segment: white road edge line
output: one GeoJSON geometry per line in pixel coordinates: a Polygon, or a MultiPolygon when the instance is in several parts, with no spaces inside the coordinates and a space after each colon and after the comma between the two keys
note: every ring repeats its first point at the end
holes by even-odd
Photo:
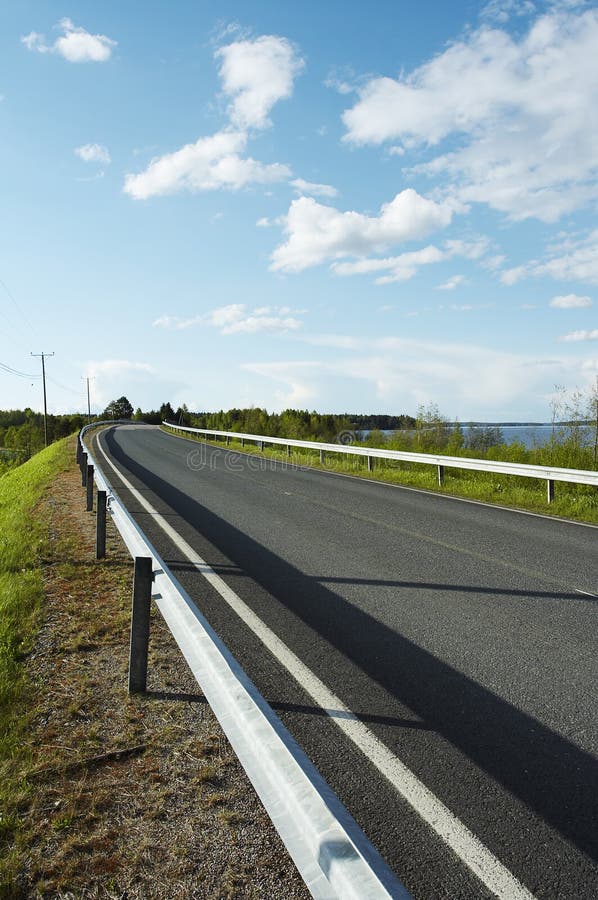
{"type": "Polygon", "coordinates": [[[581,589],[575,589],[575,592],[579,594],[592,597],[598,599],[598,595],[592,593],[581,589]]]}
{"type": "Polygon", "coordinates": [[[88,458],[95,467],[94,479],[100,489],[111,494],[110,510],[112,519],[132,557],[148,556],[152,559],[154,580],[152,597],[232,746],[312,896],[317,900],[409,900],[410,895],[373,846],[309,759],[203,616],[192,599],[178,583],[106,479],[103,469],[89,452],[88,458]]]}
{"type": "Polygon", "coordinates": [[[126,479],[109,458],[98,440],[97,445],[107,463],[130,492],[156,523],[291,675],[300,686],[329,715],[331,719],[360,750],[442,840],[494,895],[502,900],[534,900],[534,896],[491,852],[357,717],[273,632],[152,506],[140,492],[126,479]]]}

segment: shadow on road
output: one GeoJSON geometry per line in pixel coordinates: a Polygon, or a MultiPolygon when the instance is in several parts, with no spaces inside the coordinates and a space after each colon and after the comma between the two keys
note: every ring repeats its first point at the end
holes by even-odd
{"type": "MultiPolygon", "coordinates": [[[[138,463],[122,450],[111,431],[104,438],[113,457],[195,528],[244,573],[295,614],[425,722],[425,727],[440,734],[591,858],[598,861],[598,760],[517,708],[350,603],[317,580],[306,575],[138,463]]],[[[472,590],[468,587],[431,585],[438,588],[472,590]]],[[[579,595],[559,595],[580,600],[579,595]]],[[[516,592],[506,589],[501,593],[508,595],[516,592]]],[[[128,507],[138,509],[135,500],[128,507]]]]}

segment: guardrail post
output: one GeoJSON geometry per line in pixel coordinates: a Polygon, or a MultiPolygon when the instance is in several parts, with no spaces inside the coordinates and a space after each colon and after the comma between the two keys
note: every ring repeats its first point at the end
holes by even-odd
{"type": "Polygon", "coordinates": [[[96,559],[104,558],[106,554],[106,491],[102,491],[98,490],[97,495],[96,528],[96,559]]]}
{"type": "Polygon", "coordinates": [[[93,511],[93,495],[94,473],[94,465],[87,465],[86,482],[86,511],[93,511]]]}
{"type": "Polygon", "coordinates": [[[226,446],[229,446],[230,444],[230,437],[228,434],[226,437],[226,446]]]}
{"type": "Polygon", "coordinates": [[[369,472],[373,471],[373,459],[369,454],[367,457],[367,468],[369,472]]]}
{"type": "Polygon", "coordinates": [[[289,457],[291,457],[291,446],[289,445],[287,445],[286,449],[288,458],[289,457]]]}
{"type": "Polygon", "coordinates": [[[547,501],[550,505],[554,500],[555,492],[555,488],[554,481],[548,478],[547,483],[547,501]]]}
{"type": "Polygon", "coordinates": [[[244,447],[245,445],[245,439],[243,438],[241,438],[241,446],[244,447]]]}
{"type": "Polygon", "coordinates": [[[258,441],[258,446],[259,450],[263,452],[264,446],[264,442],[262,441],[258,441]]]}
{"type": "Polygon", "coordinates": [[[437,470],[438,468],[438,483],[441,487],[444,483],[444,466],[442,465],[438,465],[437,470]]]}
{"type": "Polygon", "coordinates": [[[324,463],[325,455],[325,451],[322,449],[320,449],[320,464],[322,464],[324,463]]]}
{"type": "Polygon", "coordinates": [[[135,557],[134,566],[134,579],[132,605],[128,689],[130,693],[142,693],[146,691],[150,617],[150,613],[152,578],[152,557],[135,557]]]}
{"type": "Polygon", "coordinates": [[[86,488],[87,480],[87,462],[88,458],[87,453],[83,452],[81,458],[81,466],[82,486],[86,488]]]}
{"type": "Polygon", "coordinates": [[[76,452],[76,460],[77,464],[80,464],[81,458],[82,448],[81,443],[79,438],[77,439],[76,452]]]}

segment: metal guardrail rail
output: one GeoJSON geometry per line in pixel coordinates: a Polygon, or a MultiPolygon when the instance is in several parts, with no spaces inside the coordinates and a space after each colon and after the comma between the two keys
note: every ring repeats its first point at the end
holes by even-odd
{"type": "Polygon", "coordinates": [[[179,583],[133,519],[84,442],[85,435],[90,428],[132,423],[110,421],[91,423],[80,431],[77,457],[80,462],[89,500],[94,479],[98,489],[98,500],[108,498],[107,508],[130,553],[136,561],[151,560],[151,600],[155,602],[313,897],[323,900],[338,898],[354,900],[409,900],[410,896],[273,711],[179,583]]]}
{"type": "Polygon", "coordinates": [[[444,483],[444,468],[451,468],[473,470],[545,480],[547,484],[547,497],[549,504],[554,498],[554,485],[557,481],[598,486],[598,471],[581,470],[502,461],[481,460],[471,458],[412,452],[339,444],[314,442],[236,432],[221,431],[210,429],[200,429],[177,425],[165,421],[161,424],[176,433],[192,433],[225,438],[228,443],[231,439],[255,442],[261,450],[265,444],[285,446],[289,455],[291,446],[320,452],[320,461],[323,462],[326,453],[343,454],[366,457],[368,469],[372,471],[374,458],[385,459],[437,466],[439,486],[444,483]]]}

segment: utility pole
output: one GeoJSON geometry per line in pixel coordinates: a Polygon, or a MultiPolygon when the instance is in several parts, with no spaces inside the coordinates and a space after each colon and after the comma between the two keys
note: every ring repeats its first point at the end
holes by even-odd
{"type": "Polygon", "coordinates": [[[90,397],[90,380],[91,380],[89,376],[85,376],[87,387],[87,394],[88,416],[88,423],[92,422],[91,421],[90,397]]]}
{"type": "Polygon", "coordinates": [[[37,354],[31,353],[31,357],[41,357],[42,367],[43,388],[44,406],[44,428],[45,446],[48,447],[47,426],[47,409],[46,390],[45,367],[45,357],[54,356],[54,352],[50,353],[42,353],[37,354]]]}

